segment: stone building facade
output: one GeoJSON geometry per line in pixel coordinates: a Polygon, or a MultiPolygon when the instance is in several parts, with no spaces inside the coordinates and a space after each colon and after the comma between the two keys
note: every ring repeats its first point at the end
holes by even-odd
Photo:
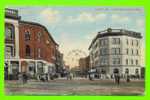
{"type": "Polygon", "coordinates": [[[141,72],[140,73],[141,69],[141,40],[142,38],[141,33],[130,31],[122,29],[115,29],[107,28],[109,29],[99,32],[98,32],[97,36],[94,38],[89,48],[90,54],[90,67],[96,69],[98,73],[105,74],[109,76],[111,76],[115,73],[118,73],[124,76],[125,75],[127,74],[132,75],[137,75],[139,76],[141,72]]]}

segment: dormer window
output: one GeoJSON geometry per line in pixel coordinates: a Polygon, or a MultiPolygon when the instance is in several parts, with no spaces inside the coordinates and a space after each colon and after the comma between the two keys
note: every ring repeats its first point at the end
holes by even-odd
{"type": "Polygon", "coordinates": [[[109,28],[108,27],[107,32],[112,32],[112,30],[113,29],[109,28]]]}

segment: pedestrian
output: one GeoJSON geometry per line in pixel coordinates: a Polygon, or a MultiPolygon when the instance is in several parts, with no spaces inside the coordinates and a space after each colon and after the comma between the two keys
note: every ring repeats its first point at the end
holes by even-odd
{"type": "Polygon", "coordinates": [[[46,81],[48,81],[48,74],[46,74],[46,75],[45,78],[46,76],[46,81]]]}
{"type": "Polygon", "coordinates": [[[115,72],[114,77],[115,83],[117,83],[117,76],[115,72]]]}
{"type": "Polygon", "coordinates": [[[23,80],[23,84],[27,83],[28,77],[26,73],[24,72],[22,76],[23,80]]]}
{"type": "Polygon", "coordinates": [[[115,73],[114,77],[115,79],[115,83],[119,85],[120,83],[120,77],[119,73],[115,73]]]}
{"type": "Polygon", "coordinates": [[[72,80],[73,76],[72,72],[71,74],[70,72],[70,80],[72,80]]]}
{"type": "Polygon", "coordinates": [[[94,74],[93,73],[89,73],[89,80],[91,80],[92,81],[94,77],[94,74]]]}
{"type": "Polygon", "coordinates": [[[70,73],[68,71],[66,78],[67,76],[67,80],[71,79],[70,78],[70,73]]]}
{"type": "Polygon", "coordinates": [[[130,82],[130,76],[128,74],[126,80],[127,83],[130,82]]]}
{"type": "Polygon", "coordinates": [[[118,86],[120,83],[120,76],[121,75],[117,74],[117,80],[118,86]]]}

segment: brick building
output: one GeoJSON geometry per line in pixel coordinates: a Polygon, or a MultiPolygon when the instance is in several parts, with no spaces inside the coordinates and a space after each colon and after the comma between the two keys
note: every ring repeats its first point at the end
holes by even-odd
{"type": "Polygon", "coordinates": [[[33,76],[41,74],[46,74],[44,73],[50,74],[55,73],[56,57],[56,52],[58,49],[58,45],[54,40],[46,28],[46,27],[38,23],[25,21],[22,21],[20,16],[18,16],[18,11],[16,10],[10,9],[6,9],[5,12],[5,79],[7,79],[11,77],[11,79],[17,79],[17,77],[19,72],[23,72],[27,73],[31,76],[33,76]]]}
{"type": "Polygon", "coordinates": [[[87,57],[81,58],[79,60],[79,69],[81,73],[81,75],[87,75],[90,68],[90,63],[89,65],[90,59],[88,55],[87,57]]]}

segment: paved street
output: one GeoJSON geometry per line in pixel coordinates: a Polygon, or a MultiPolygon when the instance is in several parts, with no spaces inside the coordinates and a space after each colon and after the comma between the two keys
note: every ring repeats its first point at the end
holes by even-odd
{"type": "Polygon", "coordinates": [[[20,81],[5,81],[5,89],[6,95],[144,95],[144,81],[142,80],[133,80],[129,83],[127,83],[123,80],[122,79],[120,85],[115,84],[113,80],[98,80],[90,81],[87,79],[75,79],[71,80],[61,79],[55,79],[57,80],[52,80],[48,82],[41,82],[33,80],[31,80],[26,84],[22,84],[18,82],[20,81]]]}

